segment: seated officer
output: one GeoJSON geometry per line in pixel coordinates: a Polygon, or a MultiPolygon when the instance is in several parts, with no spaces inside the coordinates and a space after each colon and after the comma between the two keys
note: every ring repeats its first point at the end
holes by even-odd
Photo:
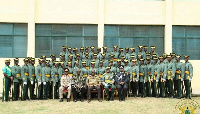
{"type": "Polygon", "coordinates": [[[85,91],[86,85],[86,77],[82,74],[81,73],[80,69],[77,69],[75,76],[74,74],[72,78],[73,82],[72,86],[72,90],[74,98],[74,102],[77,102],[77,92],[80,93],[81,93],[81,102],[85,101],[84,100],[85,91]]]}
{"type": "Polygon", "coordinates": [[[106,92],[107,94],[107,101],[109,101],[109,100],[113,101],[113,95],[115,87],[114,84],[114,76],[112,72],[110,72],[111,67],[110,69],[110,67],[106,67],[106,73],[103,74],[102,81],[103,84],[106,92]],[[111,89],[111,93],[110,95],[109,89],[111,89]]]}
{"type": "Polygon", "coordinates": [[[87,77],[86,83],[88,87],[88,104],[91,100],[91,92],[93,89],[97,89],[98,93],[98,101],[101,102],[101,87],[100,89],[101,82],[99,76],[95,75],[95,70],[92,70],[91,73],[91,75],[87,77]]]}
{"type": "Polygon", "coordinates": [[[72,78],[69,74],[68,76],[69,69],[67,67],[64,71],[64,75],[62,75],[60,82],[61,80],[60,84],[61,82],[61,86],[59,88],[59,92],[60,102],[63,102],[63,90],[67,90],[66,89],[68,90],[67,101],[68,102],[70,102],[71,88],[72,78]]]}
{"type": "Polygon", "coordinates": [[[129,79],[127,75],[124,71],[124,67],[122,64],[119,68],[119,73],[118,71],[115,77],[116,86],[118,91],[119,101],[125,101],[125,97],[128,89],[128,85],[129,79]]]}

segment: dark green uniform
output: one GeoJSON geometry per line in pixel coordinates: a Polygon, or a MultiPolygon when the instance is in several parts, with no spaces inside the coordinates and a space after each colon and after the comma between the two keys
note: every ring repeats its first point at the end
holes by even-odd
{"type": "Polygon", "coordinates": [[[131,73],[130,79],[131,83],[132,93],[135,98],[137,95],[138,88],[139,74],[139,67],[135,65],[136,66],[132,66],[131,69],[132,70],[131,73]]]}
{"type": "Polygon", "coordinates": [[[12,74],[14,77],[14,81],[13,79],[14,85],[14,99],[15,101],[19,99],[19,95],[20,89],[19,90],[21,83],[21,67],[18,65],[14,65],[12,68],[12,74]]]}
{"type": "Polygon", "coordinates": [[[184,73],[184,64],[183,63],[179,61],[180,62],[176,62],[176,71],[175,76],[174,87],[176,92],[177,90],[177,98],[181,98],[181,86],[182,86],[181,82],[183,81],[184,73]]]}
{"type": "Polygon", "coordinates": [[[107,73],[103,74],[102,80],[102,84],[104,85],[105,90],[108,97],[108,100],[113,100],[113,95],[115,87],[114,84],[114,77],[113,73],[107,73]],[[109,90],[109,89],[111,89],[111,95],[109,90]]]}
{"type": "Polygon", "coordinates": [[[21,75],[23,83],[23,100],[26,100],[28,95],[28,85],[29,85],[28,81],[29,73],[29,69],[28,65],[24,64],[21,68],[21,75]]]}
{"type": "Polygon", "coordinates": [[[30,64],[29,67],[29,77],[30,83],[29,84],[31,85],[27,85],[30,87],[30,99],[33,99],[35,86],[35,77],[36,79],[35,73],[35,69],[34,65],[30,64]]]}
{"type": "Polygon", "coordinates": [[[38,64],[35,69],[36,78],[37,82],[37,97],[38,99],[42,99],[43,90],[42,77],[42,66],[39,64],[38,64]]]}
{"type": "MultiPolygon", "coordinates": [[[[52,86],[53,90],[52,91],[52,95],[53,97],[51,98],[55,99],[58,98],[58,86],[59,76],[58,67],[53,66],[51,70],[51,74],[52,84],[53,88],[52,86]]],[[[55,64],[57,64],[56,62],[55,64]]]]}
{"type": "Polygon", "coordinates": [[[48,96],[49,98],[51,93],[50,90],[51,74],[51,68],[47,66],[43,68],[42,69],[42,80],[44,87],[44,98],[47,99],[48,99],[48,96]]]}

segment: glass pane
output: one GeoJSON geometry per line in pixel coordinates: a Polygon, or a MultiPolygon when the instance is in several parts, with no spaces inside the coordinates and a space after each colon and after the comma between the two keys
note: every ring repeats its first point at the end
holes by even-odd
{"type": "Polygon", "coordinates": [[[27,35],[28,33],[28,29],[27,26],[28,28],[27,24],[14,24],[14,35],[27,35]]]}
{"type": "Polygon", "coordinates": [[[116,26],[105,25],[105,31],[104,29],[105,33],[105,36],[112,36],[116,37],[119,36],[119,28],[120,27],[116,26]]]}
{"type": "Polygon", "coordinates": [[[119,33],[120,37],[133,37],[134,35],[134,30],[133,26],[119,26],[119,33]]]}
{"type": "Polygon", "coordinates": [[[97,37],[84,37],[84,46],[87,47],[93,46],[97,47],[98,46],[97,37]]]}
{"type": "Polygon", "coordinates": [[[27,57],[27,36],[14,36],[13,47],[13,57],[27,57]]]}
{"type": "Polygon", "coordinates": [[[172,26],[172,37],[185,37],[185,26],[172,26]]]}
{"type": "Polygon", "coordinates": [[[55,54],[57,58],[58,57],[59,57],[60,52],[61,50],[61,46],[66,45],[66,37],[52,37],[52,54],[55,54]]]}
{"type": "Polygon", "coordinates": [[[114,51],[113,50],[113,46],[115,45],[119,45],[119,38],[115,38],[105,37],[104,40],[104,46],[105,46],[109,47],[107,48],[108,52],[114,51]]]}
{"type": "Polygon", "coordinates": [[[187,39],[187,48],[186,46],[187,51],[187,55],[191,56],[190,57],[190,59],[197,60],[199,60],[200,58],[200,48],[199,43],[200,45],[200,39],[187,39]]]}
{"type": "Polygon", "coordinates": [[[12,36],[0,36],[0,57],[12,57],[12,36]]]}
{"type": "Polygon", "coordinates": [[[148,31],[149,33],[148,29],[148,26],[134,26],[134,37],[148,37],[148,31]]]}
{"type": "Polygon", "coordinates": [[[82,25],[67,25],[67,30],[68,36],[82,36],[82,25]]]}
{"type": "Polygon", "coordinates": [[[164,52],[164,38],[149,38],[149,49],[148,47],[149,51],[151,51],[150,48],[150,46],[155,46],[156,48],[156,53],[157,51],[158,55],[162,55],[164,52]]]}
{"type": "Polygon", "coordinates": [[[97,26],[95,25],[84,25],[83,28],[83,35],[86,36],[97,36],[97,26]]]}
{"type": "Polygon", "coordinates": [[[120,42],[119,46],[120,48],[133,47],[134,39],[132,38],[119,38],[119,44],[120,42]]]}
{"type": "Polygon", "coordinates": [[[164,37],[164,26],[149,26],[149,37],[164,37]]]}
{"type": "Polygon", "coordinates": [[[185,54],[186,56],[186,44],[185,39],[181,38],[173,38],[172,43],[172,51],[177,54],[182,56],[182,58],[185,54]]]}
{"type": "Polygon", "coordinates": [[[52,25],[52,36],[66,36],[66,25],[52,25]]]}
{"type": "Polygon", "coordinates": [[[83,46],[83,38],[81,37],[67,37],[67,46],[70,47],[74,48],[75,47],[79,48],[83,46]]]}
{"type": "Polygon", "coordinates": [[[36,50],[36,57],[41,57],[39,56],[44,55],[48,57],[51,55],[51,37],[36,37],[36,48],[35,46],[36,50]]]}
{"type": "Polygon", "coordinates": [[[37,24],[36,27],[36,36],[51,36],[51,25],[47,25],[37,24]]]}
{"type": "Polygon", "coordinates": [[[0,26],[0,35],[12,35],[13,33],[13,24],[11,24],[1,23],[0,26]]]}
{"type": "Polygon", "coordinates": [[[200,27],[187,27],[189,26],[186,27],[187,37],[200,38],[200,27]]]}

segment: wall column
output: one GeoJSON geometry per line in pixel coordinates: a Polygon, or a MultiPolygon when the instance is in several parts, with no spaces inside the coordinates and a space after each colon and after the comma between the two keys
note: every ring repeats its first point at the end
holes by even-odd
{"type": "Polygon", "coordinates": [[[27,45],[28,43],[27,48],[27,57],[35,57],[35,0],[28,0],[28,40],[27,45]]]}
{"type": "Polygon", "coordinates": [[[99,3],[98,7],[99,5],[98,12],[98,47],[103,47],[104,37],[104,0],[99,0],[98,4],[99,3]]]}
{"type": "Polygon", "coordinates": [[[167,0],[165,1],[166,5],[166,11],[165,26],[165,36],[164,43],[165,41],[164,46],[165,44],[164,48],[165,52],[166,53],[168,54],[172,52],[172,0],[167,0]]]}

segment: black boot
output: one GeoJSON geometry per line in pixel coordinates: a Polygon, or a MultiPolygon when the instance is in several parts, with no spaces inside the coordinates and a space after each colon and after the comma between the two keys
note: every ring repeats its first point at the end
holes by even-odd
{"type": "Polygon", "coordinates": [[[63,98],[62,99],[61,97],[60,102],[63,102],[63,98]]]}
{"type": "Polygon", "coordinates": [[[70,102],[70,98],[67,98],[67,102],[70,102]]]}

